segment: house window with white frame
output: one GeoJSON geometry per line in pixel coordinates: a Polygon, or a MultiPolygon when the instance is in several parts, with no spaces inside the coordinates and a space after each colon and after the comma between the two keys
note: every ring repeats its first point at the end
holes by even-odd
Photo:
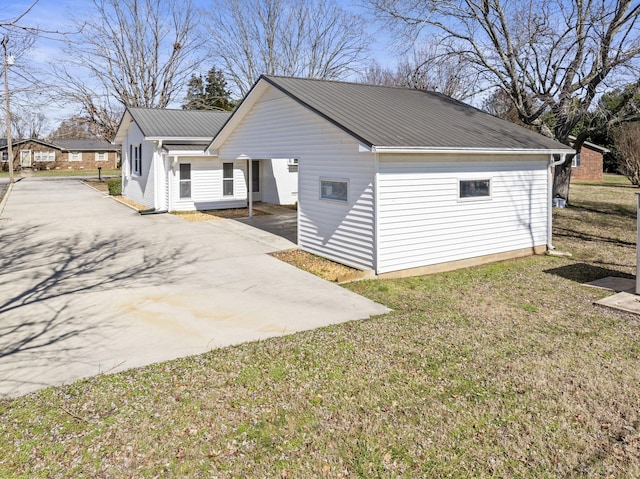
{"type": "Polygon", "coordinates": [[[234,172],[233,163],[223,163],[223,196],[234,196],[234,172]]]}
{"type": "Polygon", "coordinates": [[[7,151],[3,151],[2,153],[1,160],[3,162],[8,162],[8,153],[7,151]]]}
{"type": "Polygon", "coordinates": [[[71,151],[69,154],[69,161],[71,161],[78,162],[82,160],[82,153],[78,151],[71,151]]]}
{"type": "Polygon", "coordinates": [[[572,167],[579,167],[580,165],[580,153],[578,153],[572,157],[571,166],[572,167]]]}
{"type": "Polygon", "coordinates": [[[321,199],[345,202],[348,202],[348,195],[349,183],[347,179],[320,179],[320,197],[321,199]]]}
{"type": "Polygon", "coordinates": [[[55,161],[55,151],[50,150],[48,151],[34,151],[34,161],[37,162],[51,162],[55,161]]]}
{"type": "Polygon", "coordinates": [[[180,192],[179,194],[180,198],[191,198],[191,163],[181,163],[179,166],[179,188],[180,192]]]}
{"type": "Polygon", "coordinates": [[[459,199],[487,199],[491,197],[491,179],[476,179],[472,180],[459,180],[459,199]]]}
{"type": "Polygon", "coordinates": [[[95,155],[95,160],[98,161],[107,161],[107,153],[103,151],[101,152],[96,152],[95,155]]]}

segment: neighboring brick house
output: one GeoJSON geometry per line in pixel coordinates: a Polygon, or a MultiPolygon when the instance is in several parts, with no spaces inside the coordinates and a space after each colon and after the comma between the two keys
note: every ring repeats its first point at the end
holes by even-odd
{"type": "Polygon", "coordinates": [[[572,158],[571,181],[578,181],[601,182],[603,179],[603,155],[610,150],[589,142],[584,142],[580,151],[572,158]]]}
{"type": "MultiPolygon", "coordinates": [[[[64,139],[54,140],[25,139],[12,141],[12,148],[14,169],[51,170],[94,170],[100,167],[107,169],[117,169],[120,159],[120,148],[104,140],[88,139],[64,139]]],[[[2,170],[6,171],[8,168],[6,139],[0,139],[1,164],[2,170]]]]}

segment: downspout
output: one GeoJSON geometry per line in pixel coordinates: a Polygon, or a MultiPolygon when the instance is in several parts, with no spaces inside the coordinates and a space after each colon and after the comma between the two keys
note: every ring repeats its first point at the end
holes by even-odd
{"type": "Polygon", "coordinates": [[[249,207],[249,218],[253,218],[253,200],[252,177],[252,161],[253,160],[249,159],[247,160],[248,164],[248,177],[249,203],[248,201],[249,207]]]}
{"type": "Polygon", "coordinates": [[[553,178],[552,169],[556,166],[560,165],[565,161],[567,153],[561,153],[560,156],[560,160],[554,162],[553,158],[554,154],[550,155],[550,160],[548,170],[548,203],[547,226],[547,250],[554,250],[555,248],[552,243],[552,219],[553,197],[553,178]]]}

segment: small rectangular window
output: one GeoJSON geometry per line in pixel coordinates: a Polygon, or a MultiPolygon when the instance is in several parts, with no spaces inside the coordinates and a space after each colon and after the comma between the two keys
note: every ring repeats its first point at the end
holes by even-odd
{"type": "Polygon", "coordinates": [[[2,154],[2,161],[4,162],[8,162],[8,153],[7,151],[3,151],[2,154]]]}
{"type": "Polygon", "coordinates": [[[69,161],[81,161],[82,157],[82,153],[77,151],[73,151],[69,153],[69,161]]]}
{"type": "Polygon", "coordinates": [[[580,153],[578,153],[572,157],[571,167],[579,167],[580,165],[580,153]]]}
{"type": "Polygon", "coordinates": [[[129,164],[129,174],[132,174],[133,172],[133,145],[131,144],[129,144],[129,158],[128,156],[129,164]]]}
{"type": "Polygon", "coordinates": [[[179,170],[180,198],[191,198],[191,164],[186,163],[186,164],[179,164],[179,170]]]}
{"type": "Polygon", "coordinates": [[[96,151],[95,156],[96,161],[106,161],[107,159],[106,152],[97,152],[96,151]]]}
{"type": "Polygon", "coordinates": [[[233,163],[223,163],[223,196],[234,196],[234,180],[233,163]]]}
{"type": "Polygon", "coordinates": [[[55,152],[53,151],[34,151],[34,161],[39,162],[51,162],[55,161],[55,152]]]}
{"type": "Polygon", "coordinates": [[[321,199],[333,200],[347,202],[348,200],[348,180],[344,179],[321,179],[320,181],[321,199]]]}
{"type": "Polygon", "coordinates": [[[488,198],[491,196],[490,179],[483,179],[481,180],[460,180],[459,185],[459,198],[463,199],[466,198],[488,198]]]}

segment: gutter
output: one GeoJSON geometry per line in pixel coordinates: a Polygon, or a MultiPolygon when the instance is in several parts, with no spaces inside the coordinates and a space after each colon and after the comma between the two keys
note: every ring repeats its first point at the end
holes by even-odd
{"type": "Polygon", "coordinates": [[[431,147],[394,147],[372,146],[370,151],[380,153],[413,154],[432,154],[436,153],[449,154],[485,154],[501,155],[524,154],[536,154],[565,155],[574,151],[567,149],[535,149],[507,148],[503,149],[483,148],[453,148],[431,147]]]}
{"type": "Polygon", "coordinates": [[[560,158],[557,162],[553,160],[553,154],[550,155],[550,159],[548,169],[548,198],[547,221],[547,249],[550,251],[554,250],[555,248],[552,243],[552,220],[553,198],[553,183],[552,168],[561,164],[566,160],[566,155],[569,154],[565,152],[560,154],[560,158]]]}

